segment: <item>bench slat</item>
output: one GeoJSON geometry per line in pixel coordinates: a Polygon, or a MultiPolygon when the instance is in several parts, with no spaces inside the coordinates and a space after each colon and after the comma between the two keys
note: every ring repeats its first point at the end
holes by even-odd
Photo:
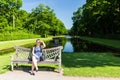
{"type": "MultiPolygon", "coordinates": [[[[32,61],[26,60],[14,60],[11,62],[17,63],[21,63],[25,64],[26,63],[30,63],[31,65],[32,61]]],[[[41,61],[37,63],[42,64],[47,64],[45,63],[50,64],[56,64],[60,62],[58,61],[50,61],[46,60],[48,61],[41,61]]]]}

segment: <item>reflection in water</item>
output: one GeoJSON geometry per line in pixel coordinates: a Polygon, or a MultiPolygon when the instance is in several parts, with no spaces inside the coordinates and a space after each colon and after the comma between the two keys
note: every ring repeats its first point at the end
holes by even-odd
{"type": "Polygon", "coordinates": [[[67,41],[64,47],[63,52],[74,52],[74,49],[72,43],[69,41],[67,41]]]}
{"type": "Polygon", "coordinates": [[[72,37],[68,35],[68,36],[65,37],[68,39],[72,38],[72,37]]]}
{"type": "Polygon", "coordinates": [[[73,38],[68,36],[67,38],[66,36],[66,40],[64,39],[60,39],[63,40],[67,41],[66,42],[64,46],[63,52],[116,52],[116,50],[103,45],[101,45],[94,43],[88,41],[82,40],[79,38],[73,38]]]}
{"type": "MultiPolygon", "coordinates": [[[[66,37],[59,37],[53,38],[53,40],[45,42],[47,46],[47,48],[54,47],[62,45],[64,48],[63,47],[63,52],[120,52],[117,50],[112,48],[102,45],[94,43],[88,41],[82,40],[79,38],[77,38],[68,36],[66,37]]],[[[35,44],[30,45],[29,43],[29,47],[31,47],[31,49],[34,45],[35,44]]]]}

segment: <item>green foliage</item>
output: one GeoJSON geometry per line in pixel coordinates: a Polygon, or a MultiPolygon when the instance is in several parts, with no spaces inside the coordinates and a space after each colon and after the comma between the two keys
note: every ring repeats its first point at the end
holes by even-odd
{"type": "Polygon", "coordinates": [[[73,18],[72,16],[73,22],[73,27],[71,29],[71,34],[73,35],[77,35],[92,36],[107,35],[120,34],[120,22],[119,24],[120,19],[119,16],[120,18],[120,13],[119,6],[120,4],[118,0],[86,0],[86,4],[79,8],[78,9],[77,11],[73,13],[73,18]]]}
{"type": "Polygon", "coordinates": [[[28,21],[27,22],[26,26],[24,27],[26,28],[32,32],[35,33],[43,35],[47,35],[50,34],[54,35],[65,34],[66,30],[64,24],[58,19],[57,18],[53,12],[52,8],[51,10],[50,7],[43,5],[45,4],[40,4],[40,5],[33,9],[30,15],[28,16],[30,17],[28,21]]]}
{"type": "Polygon", "coordinates": [[[29,13],[24,10],[20,10],[20,8],[22,5],[22,0],[0,0],[0,33],[1,35],[0,40],[11,40],[18,39],[31,38],[35,37],[39,35],[46,37],[49,35],[59,35],[64,34],[66,33],[66,29],[63,23],[58,19],[53,11],[49,6],[45,6],[44,4],[41,4],[37,7],[33,9],[31,13],[29,13]]]}
{"type": "Polygon", "coordinates": [[[14,14],[15,16],[17,12],[22,5],[22,0],[0,0],[0,15],[7,19],[9,27],[10,26],[12,26],[12,20],[11,20],[14,14]]]}
{"type": "Polygon", "coordinates": [[[7,19],[1,16],[0,17],[0,32],[4,32],[4,28],[8,25],[7,19]]]}
{"type": "Polygon", "coordinates": [[[12,32],[9,31],[11,31],[10,28],[5,29],[8,31],[10,32],[5,32],[2,34],[0,34],[0,41],[11,40],[25,39],[33,38],[37,38],[42,37],[40,35],[29,33],[28,31],[24,30],[25,31],[21,30],[12,32]],[[7,29],[8,29],[9,30],[7,30],[7,29]]]}

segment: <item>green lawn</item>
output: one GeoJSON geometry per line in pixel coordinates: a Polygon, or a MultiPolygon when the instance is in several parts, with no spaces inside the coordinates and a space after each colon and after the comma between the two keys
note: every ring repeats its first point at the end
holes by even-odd
{"type": "Polygon", "coordinates": [[[0,74],[5,72],[9,70],[10,68],[10,54],[6,54],[4,55],[0,55],[0,74]]]}
{"type": "MultiPolygon", "coordinates": [[[[36,37],[35,39],[25,39],[19,40],[5,41],[1,41],[0,44],[0,50],[10,48],[14,46],[23,45],[31,43],[34,43],[36,41],[36,37]]],[[[53,38],[51,37],[47,37],[49,38],[39,38],[42,40],[49,40],[53,38]]]]}
{"type": "Polygon", "coordinates": [[[120,40],[116,40],[106,39],[95,38],[87,37],[80,37],[81,39],[90,41],[96,43],[108,46],[115,48],[119,48],[120,50],[120,40]]]}
{"type": "MultiPolygon", "coordinates": [[[[63,53],[62,56],[62,65],[64,69],[64,75],[69,76],[77,76],[92,77],[120,77],[120,71],[119,73],[120,69],[120,58],[118,57],[114,57],[116,56],[111,55],[111,53],[93,53],[84,52],[80,53],[63,53]]],[[[0,58],[1,62],[0,60],[0,74],[10,70],[10,54],[4,54],[6,55],[1,55],[0,58]]],[[[25,65],[27,66],[23,66],[23,68],[27,68],[28,69],[27,67],[29,67],[29,71],[31,69],[31,65],[25,65]]],[[[57,66],[53,67],[53,68],[57,68],[55,67],[57,66]]],[[[47,66],[49,66],[48,64],[47,66]]],[[[51,65],[50,66],[51,68],[51,65]]]]}
{"type": "MultiPolygon", "coordinates": [[[[101,53],[85,52],[80,52],[78,53],[63,53],[62,56],[62,65],[64,69],[64,75],[69,76],[76,76],[93,77],[120,77],[120,71],[119,73],[120,69],[120,58],[118,57],[113,56],[112,53],[101,53]]],[[[0,50],[1,48],[3,49],[7,48],[12,47],[16,44],[19,45],[27,44],[35,42],[36,39],[24,39],[26,40],[22,40],[6,41],[0,42],[0,50]],[[9,44],[8,46],[6,45],[9,44]]],[[[114,47],[119,48],[120,48],[119,41],[120,43],[120,41],[115,40],[101,39],[95,38],[91,38],[81,37],[81,38],[86,40],[93,41],[100,44],[114,47]]],[[[12,53],[10,53],[6,54],[0,55],[0,74],[10,70],[10,54],[12,53]]],[[[48,40],[52,38],[45,38],[43,39],[42,37],[42,40],[48,40]]],[[[29,70],[31,65],[25,65],[27,66],[22,66],[26,68],[28,66],[29,66],[29,70]]],[[[57,67],[55,66],[54,66],[55,68],[57,67]]],[[[48,64],[47,66],[49,66],[48,64]]],[[[51,68],[51,65],[50,66],[51,68]]]]}
{"type": "Polygon", "coordinates": [[[64,70],[64,75],[69,76],[78,76],[93,77],[120,77],[120,71],[119,73],[120,69],[120,58],[118,57],[114,57],[116,56],[111,55],[111,53],[93,53],[83,52],[81,53],[71,53],[63,54],[63,58],[62,59],[63,63],[62,63],[64,70]]]}

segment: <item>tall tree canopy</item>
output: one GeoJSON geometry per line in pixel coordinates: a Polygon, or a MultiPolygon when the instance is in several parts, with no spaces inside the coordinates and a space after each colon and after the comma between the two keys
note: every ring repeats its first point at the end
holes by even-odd
{"type": "Polygon", "coordinates": [[[0,31],[4,32],[2,33],[9,32],[14,32],[12,31],[23,29],[23,25],[25,24],[23,20],[27,18],[26,16],[28,13],[24,10],[20,10],[20,8],[22,5],[22,0],[1,0],[0,3],[0,18],[1,16],[0,21],[0,25],[1,23],[0,27],[0,31]]]}
{"type": "Polygon", "coordinates": [[[44,34],[50,34],[54,35],[63,34],[66,32],[66,29],[64,25],[56,16],[52,9],[50,9],[50,7],[43,5],[45,4],[40,4],[40,5],[33,9],[30,15],[28,16],[30,17],[28,21],[27,22],[26,26],[24,27],[26,28],[32,32],[34,33],[41,34],[41,35],[44,34]]]}
{"type": "Polygon", "coordinates": [[[119,23],[120,19],[120,4],[119,0],[86,0],[86,4],[79,8],[78,9],[77,11],[73,13],[73,18],[72,16],[73,22],[73,27],[71,29],[71,34],[74,35],[90,36],[95,36],[109,34],[120,34],[120,21],[119,23]]]}
{"type": "MultiPolygon", "coordinates": [[[[22,0],[0,0],[0,33],[1,33],[5,34],[4,33],[9,35],[11,33],[16,31],[16,32],[21,30],[22,31],[24,32],[25,31],[28,33],[42,35],[57,35],[64,34],[66,33],[66,29],[62,21],[59,20],[56,16],[54,12],[49,6],[45,6],[44,4],[41,4],[32,10],[32,12],[28,13],[27,11],[23,10],[20,9],[21,6],[22,8],[22,0]]],[[[20,32],[16,33],[19,34],[19,33],[20,32]]]]}

